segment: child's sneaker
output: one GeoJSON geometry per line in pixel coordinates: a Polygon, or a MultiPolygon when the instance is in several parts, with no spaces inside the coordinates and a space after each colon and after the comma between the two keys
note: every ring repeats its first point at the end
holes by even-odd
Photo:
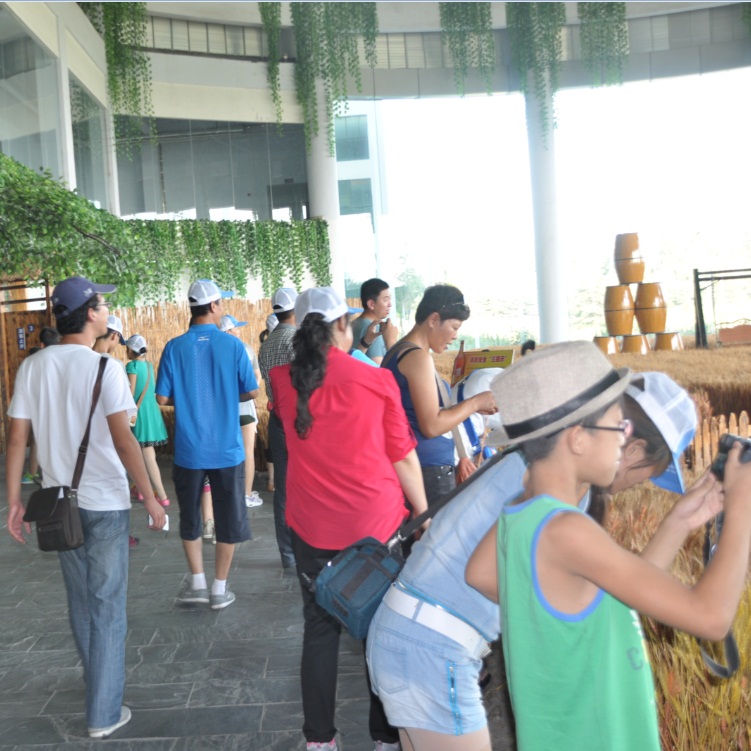
{"type": "Polygon", "coordinates": [[[169,499],[165,497],[164,499],[157,499],[157,501],[162,507],[166,508],[170,506],[170,501],[169,499]]]}
{"type": "Polygon", "coordinates": [[[338,751],[338,748],[335,739],[333,739],[329,742],[324,743],[318,742],[306,742],[306,751],[338,751]]]}
{"type": "Polygon", "coordinates": [[[129,548],[131,549],[137,546],[140,542],[139,538],[129,535],[129,548]]]}
{"type": "Polygon", "coordinates": [[[25,485],[34,484],[34,479],[33,475],[29,472],[25,472],[22,476],[21,484],[25,485]]]}
{"type": "Polygon", "coordinates": [[[402,751],[402,748],[400,742],[390,743],[378,740],[374,742],[373,751],[402,751]]]}
{"type": "Polygon", "coordinates": [[[130,491],[131,499],[136,501],[143,502],[144,498],[142,494],[138,490],[136,486],[132,486],[130,491]]]}
{"type": "Polygon", "coordinates": [[[262,499],[257,491],[252,491],[251,495],[245,495],[246,507],[250,508],[260,506],[264,503],[262,499]]]}

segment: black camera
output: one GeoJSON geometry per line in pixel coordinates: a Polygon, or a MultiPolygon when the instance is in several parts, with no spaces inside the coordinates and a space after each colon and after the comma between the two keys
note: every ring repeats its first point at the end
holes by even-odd
{"type": "Polygon", "coordinates": [[[727,433],[721,436],[719,440],[718,451],[711,466],[710,470],[720,481],[724,481],[724,471],[729,452],[735,442],[740,442],[742,446],[740,457],[740,463],[746,463],[751,462],[751,439],[745,438],[727,433]]]}

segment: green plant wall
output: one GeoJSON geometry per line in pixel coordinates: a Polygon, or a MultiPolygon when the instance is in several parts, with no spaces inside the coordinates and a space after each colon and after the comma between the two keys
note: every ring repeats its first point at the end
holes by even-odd
{"type": "Polygon", "coordinates": [[[176,285],[184,271],[192,278],[212,278],[225,288],[235,290],[241,297],[246,295],[248,275],[260,280],[266,297],[288,279],[300,290],[308,273],[317,285],[331,284],[331,259],[327,225],[324,220],[244,222],[197,220],[121,220],[68,190],[62,182],[52,180],[49,174],[38,174],[0,153],[0,276],[5,279],[21,279],[31,282],[46,280],[51,284],[76,274],[119,286],[115,303],[121,306],[175,299],[176,285]]]}

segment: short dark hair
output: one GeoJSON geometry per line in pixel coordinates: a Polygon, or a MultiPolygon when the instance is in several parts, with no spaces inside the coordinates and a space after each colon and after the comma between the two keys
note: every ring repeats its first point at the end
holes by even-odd
{"type": "Polygon", "coordinates": [[[40,342],[45,347],[54,345],[60,343],[61,336],[59,332],[56,328],[45,326],[40,330],[40,342]]]}
{"type": "Polygon", "coordinates": [[[463,321],[467,320],[470,315],[469,307],[465,304],[462,292],[456,286],[445,284],[439,284],[427,288],[416,310],[415,319],[417,324],[423,323],[433,312],[439,313],[441,321],[452,319],[463,321]]]}
{"type": "Polygon", "coordinates": [[[193,321],[197,318],[205,316],[209,314],[211,309],[211,303],[206,303],[208,304],[191,306],[190,308],[191,316],[191,325],[193,325],[193,321]]]}
{"type": "Polygon", "coordinates": [[[521,355],[524,356],[528,351],[533,352],[536,348],[536,342],[532,339],[528,339],[522,344],[521,349],[521,355]]]}
{"type": "Polygon", "coordinates": [[[95,294],[85,304],[65,315],[61,318],[57,319],[57,330],[62,336],[78,334],[82,332],[88,319],[88,311],[97,307],[101,302],[95,294]]]}
{"type": "Polygon", "coordinates": [[[294,315],[294,309],[286,311],[280,311],[274,312],[279,322],[280,323],[284,323],[291,319],[294,315]]]}
{"type": "Polygon", "coordinates": [[[372,278],[365,281],[361,286],[360,295],[362,306],[367,309],[367,302],[371,300],[376,301],[378,297],[383,290],[389,289],[389,284],[383,280],[378,278],[372,278]]]}

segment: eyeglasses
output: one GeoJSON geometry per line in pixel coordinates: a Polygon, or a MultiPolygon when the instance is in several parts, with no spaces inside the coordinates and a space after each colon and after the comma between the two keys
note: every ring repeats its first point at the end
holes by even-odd
{"type": "Polygon", "coordinates": [[[584,428],[590,430],[596,430],[615,431],[623,433],[625,438],[628,439],[633,433],[633,422],[627,418],[619,422],[618,426],[583,425],[584,428]]]}

